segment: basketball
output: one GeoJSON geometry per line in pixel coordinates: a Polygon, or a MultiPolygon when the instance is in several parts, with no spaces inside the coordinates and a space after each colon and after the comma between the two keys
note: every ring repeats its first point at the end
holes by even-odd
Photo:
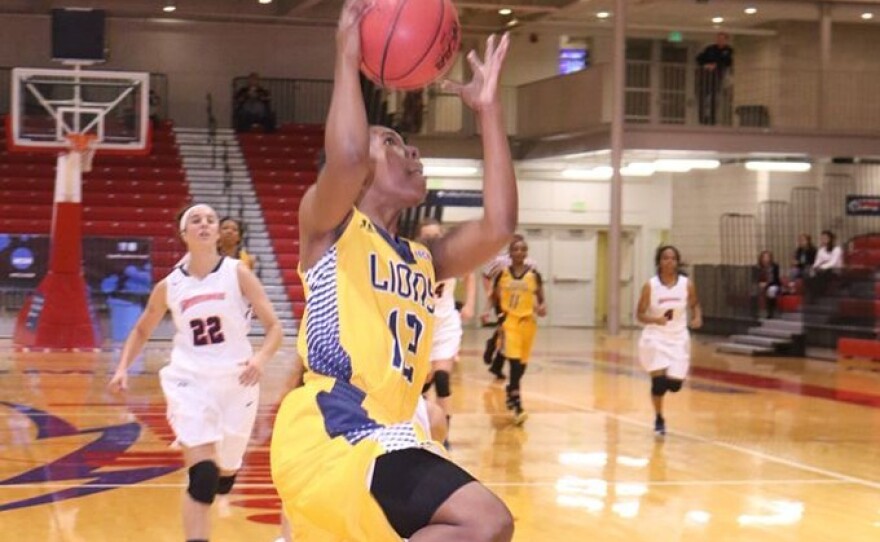
{"type": "Polygon", "coordinates": [[[374,6],[361,20],[362,71],[373,81],[384,88],[396,90],[411,90],[423,88],[443,76],[452,66],[460,47],[461,34],[457,11],[451,0],[377,0],[374,6]]]}

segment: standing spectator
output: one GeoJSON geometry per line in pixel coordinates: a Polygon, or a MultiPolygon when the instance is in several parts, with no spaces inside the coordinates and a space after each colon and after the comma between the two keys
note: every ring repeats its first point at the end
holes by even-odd
{"type": "Polygon", "coordinates": [[[733,67],[733,50],[728,44],[728,33],[718,32],[715,43],[706,47],[696,58],[697,62],[700,67],[697,77],[699,108],[699,120],[702,125],[715,125],[720,108],[727,105],[726,100],[722,101],[720,97],[722,90],[733,67]]]}
{"type": "Polygon", "coordinates": [[[817,255],[817,250],[809,234],[803,233],[798,236],[798,245],[794,253],[789,274],[789,290],[793,292],[797,289],[796,281],[801,280],[806,277],[808,270],[812,267],[817,255]]]}
{"type": "Polygon", "coordinates": [[[820,237],[820,245],[815,257],[812,267],[813,272],[837,269],[843,267],[843,256],[842,249],[835,244],[836,236],[829,230],[822,230],[820,237]]]}
{"type": "Polygon", "coordinates": [[[270,133],[275,131],[275,117],[271,107],[270,94],[268,90],[260,86],[258,74],[254,72],[249,75],[248,84],[237,91],[234,98],[235,127],[237,132],[247,132],[255,125],[261,126],[265,132],[270,133]]]}
{"type": "Polygon", "coordinates": [[[758,309],[763,304],[766,310],[768,319],[774,318],[775,314],[777,300],[781,287],[780,273],[779,266],[774,260],[772,252],[768,250],[765,250],[760,253],[754,273],[754,277],[757,284],[757,301],[758,309]]]}

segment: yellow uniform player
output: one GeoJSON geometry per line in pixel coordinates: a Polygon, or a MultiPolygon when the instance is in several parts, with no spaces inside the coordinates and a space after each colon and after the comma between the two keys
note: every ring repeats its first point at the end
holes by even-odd
{"type": "Polygon", "coordinates": [[[454,540],[509,542],[513,535],[512,515],[490,490],[448,459],[426,448],[426,433],[412,421],[429,370],[435,282],[464,274],[496,254],[513,233],[518,208],[515,179],[498,91],[498,78],[510,39],[489,37],[482,60],[473,52],[468,56],[474,76],[467,84],[450,83],[446,86],[476,113],[484,151],[484,215],[479,219],[465,222],[427,247],[395,236],[401,212],[423,202],[427,189],[418,150],[406,144],[398,133],[385,127],[368,125],[360,83],[360,21],[372,4],[367,0],[346,0],[339,20],[334,88],[325,129],[325,157],[316,184],[305,193],[299,209],[300,266],[306,297],[301,353],[307,367],[303,386],[287,394],[276,417],[271,448],[272,475],[296,541],[359,542],[454,540]]]}
{"type": "Polygon", "coordinates": [[[529,360],[535,335],[537,330],[537,316],[544,316],[546,312],[541,275],[532,267],[525,264],[528,251],[528,246],[524,239],[516,237],[510,246],[511,266],[503,270],[496,276],[493,294],[497,309],[503,320],[501,327],[501,355],[510,362],[510,380],[507,386],[507,407],[514,412],[516,423],[523,423],[527,415],[523,409],[520,394],[520,382],[529,360]]]}

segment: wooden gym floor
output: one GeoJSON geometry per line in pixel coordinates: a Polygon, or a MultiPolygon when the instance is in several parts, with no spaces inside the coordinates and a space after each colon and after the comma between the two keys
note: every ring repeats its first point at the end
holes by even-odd
{"type": "MultiPolygon", "coordinates": [[[[504,408],[503,386],[494,382],[478,357],[486,331],[467,332],[462,360],[453,379],[455,412],[451,428],[452,456],[500,495],[516,515],[516,541],[524,541],[867,541],[880,540],[880,373],[801,359],[755,359],[717,355],[699,336],[694,342],[694,368],[684,391],[667,399],[668,436],[660,442],[653,437],[649,382],[634,360],[635,333],[608,340],[599,331],[540,329],[534,358],[524,379],[524,406],[532,414],[523,427],[514,426],[504,408]]],[[[13,351],[8,343],[0,343],[0,523],[4,536],[30,542],[182,541],[178,502],[186,478],[164,417],[164,406],[156,373],[168,355],[168,343],[152,343],[127,396],[113,396],[103,388],[119,353],[61,354],[13,351]]],[[[212,541],[273,541],[277,535],[278,503],[269,479],[268,450],[273,414],[288,374],[291,345],[287,345],[264,377],[261,413],[237,488],[217,511],[212,541]]]]}

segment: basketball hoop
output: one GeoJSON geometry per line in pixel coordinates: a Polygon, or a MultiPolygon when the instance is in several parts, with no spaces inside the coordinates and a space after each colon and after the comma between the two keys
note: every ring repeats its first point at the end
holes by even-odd
{"type": "Polygon", "coordinates": [[[66,135],[69,144],[69,148],[71,152],[75,152],[79,154],[81,158],[81,166],[82,172],[87,172],[91,171],[92,163],[97,147],[97,136],[94,134],[80,133],[70,133],[66,135]]]}

